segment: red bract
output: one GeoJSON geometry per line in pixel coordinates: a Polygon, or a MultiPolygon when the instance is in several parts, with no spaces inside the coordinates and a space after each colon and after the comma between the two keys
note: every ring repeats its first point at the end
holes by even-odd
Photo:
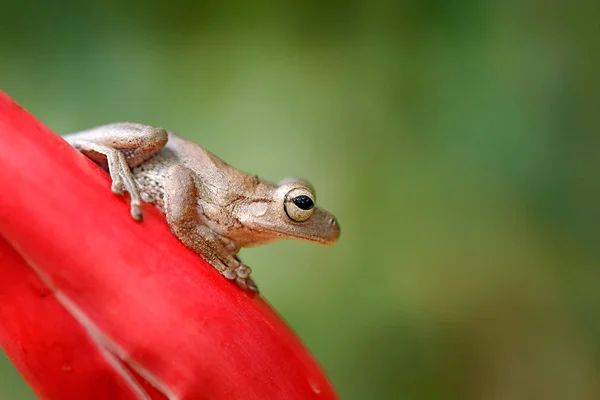
{"type": "Polygon", "coordinates": [[[130,219],[128,200],[111,193],[108,174],[81,155],[7,96],[0,91],[0,284],[0,344],[39,397],[46,399],[337,399],[326,377],[299,340],[260,296],[252,297],[225,279],[172,235],[163,215],[147,204],[144,209],[144,221],[139,223],[130,219]]]}

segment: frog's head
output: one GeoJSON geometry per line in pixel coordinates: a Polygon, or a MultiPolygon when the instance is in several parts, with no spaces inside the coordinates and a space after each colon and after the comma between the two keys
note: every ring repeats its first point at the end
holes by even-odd
{"type": "Polygon", "coordinates": [[[280,239],[297,239],[326,245],[330,245],[336,242],[340,234],[340,229],[334,216],[327,211],[316,206],[315,194],[313,188],[308,182],[297,179],[285,179],[276,186],[262,180],[256,188],[255,197],[238,209],[237,218],[243,225],[253,233],[253,239],[247,242],[241,238],[244,246],[248,246],[265,243],[280,239]]]}

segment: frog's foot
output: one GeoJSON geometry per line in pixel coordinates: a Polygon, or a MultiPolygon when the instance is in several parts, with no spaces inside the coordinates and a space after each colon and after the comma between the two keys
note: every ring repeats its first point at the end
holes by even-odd
{"type": "Polygon", "coordinates": [[[112,183],[111,188],[112,192],[119,195],[123,195],[126,190],[130,195],[131,217],[140,222],[143,218],[141,210],[141,198],[139,189],[127,161],[127,157],[122,151],[94,140],[73,138],[68,142],[77,149],[85,154],[91,153],[100,154],[105,156],[112,183]]]}
{"type": "Polygon", "coordinates": [[[235,280],[236,284],[243,289],[251,290],[251,292],[260,293],[257,286],[250,276],[251,272],[252,272],[251,268],[244,264],[240,264],[235,268],[231,268],[225,269],[222,273],[227,279],[231,280],[235,280]]]}
{"type": "Polygon", "coordinates": [[[109,161],[109,172],[112,180],[111,191],[118,195],[124,195],[124,191],[128,192],[130,196],[130,213],[133,219],[137,221],[143,221],[143,215],[141,211],[141,203],[143,198],[145,197],[150,200],[148,196],[144,196],[140,192],[139,186],[135,180],[131,171],[127,164],[126,158],[120,151],[116,151],[113,158],[107,157],[109,161]]]}

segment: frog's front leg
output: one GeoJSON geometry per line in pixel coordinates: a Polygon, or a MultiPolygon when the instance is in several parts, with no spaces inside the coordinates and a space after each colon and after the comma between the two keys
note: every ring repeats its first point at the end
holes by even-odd
{"type": "Polygon", "coordinates": [[[68,143],[98,164],[107,168],[112,180],[111,188],[114,193],[122,195],[124,190],[130,193],[131,200],[131,216],[137,220],[142,220],[141,205],[141,196],[131,170],[147,160],[164,147],[168,139],[167,132],[163,129],[135,123],[118,123],[102,126],[88,130],[63,136],[68,143]]]}
{"type": "Polygon", "coordinates": [[[188,247],[200,255],[224,276],[228,279],[233,280],[242,288],[258,292],[257,286],[250,277],[251,269],[240,262],[234,254],[237,250],[233,242],[226,243],[221,237],[201,222],[201,217],[198,213],[197,201],[201,194],[198,187],[192,171],[181,164],[177,164],[171,167],[168,171],[164,186],[164,207],[167,221],[173,233],[188,247]]]}

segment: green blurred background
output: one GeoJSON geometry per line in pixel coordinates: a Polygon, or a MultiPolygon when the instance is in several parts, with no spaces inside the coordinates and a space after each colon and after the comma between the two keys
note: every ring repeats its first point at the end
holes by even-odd
{"type": "MultiPolygon", "coordinates": [[[[57,132],[63,133],[115,121],[136,121],[167,128],[195,140],[237,167],[275,181],[288,176],[306,177],[317,187],[318,203],[336,214],[342,227],[341,242],[330,248],[295,242],[283,242],[241,252],[268,300],[282,313],[320,362],[343,399],[600,399],[600,30],[598,1],[385,1],[284,2],[118,1],[71,1],[3,3],[0,19],[0,87],[57,132]]],[[[3,355],[0,361],[0,399],[30,399],[34,397],[3,355]]]]}

